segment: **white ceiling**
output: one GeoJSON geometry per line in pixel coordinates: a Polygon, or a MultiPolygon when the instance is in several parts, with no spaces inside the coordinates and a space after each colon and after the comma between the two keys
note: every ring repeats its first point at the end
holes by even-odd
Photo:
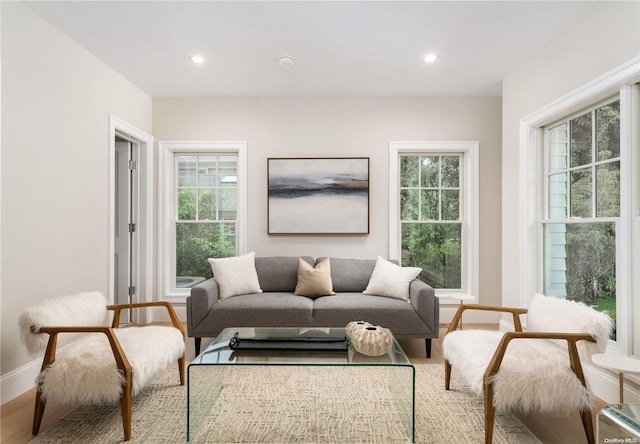
{"type": "Polygon", "coordinates": [[[496,1],[412,1],[406,2],[344,1],[141,1],[45,1],[26,4],[152,97],[316,96],[501,96],[501,80],[563,31],[596,3],[585,1],[496,1]],[[294,67],[281,68],[276,59],[285,53],[295,59],[294,67]],[[438,60],[429,66],[422,61],[427,52],[437,52],[438,60]],[[205,65],[194,65],[188,57],[196,53],[205,56],[205,65]]]}

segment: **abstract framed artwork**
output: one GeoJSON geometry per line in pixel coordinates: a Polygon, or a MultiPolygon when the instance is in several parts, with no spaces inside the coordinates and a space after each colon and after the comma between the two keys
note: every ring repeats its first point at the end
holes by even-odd
{"type": "Polygon", "coordinates": [[[268,234],[369,234],[369,158],[356,158],[268,158],[268,234]]]}

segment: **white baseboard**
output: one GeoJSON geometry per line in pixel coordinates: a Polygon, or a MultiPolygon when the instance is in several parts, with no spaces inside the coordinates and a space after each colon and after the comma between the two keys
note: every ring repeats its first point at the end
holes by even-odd
{"type": "Polygon", "coordinates": [[[39,373],[42,365],[42,359],[38,359],[26,364],[0,377],[0,393],[1,405],[30,390],[35,387],[35,380],[39,373]]]}
{"type": "MultiPolygon", "coordinates": [[[[595,396],[601,399],[607,403],[619,403],[619,382],[618,375],[614,372],[600,368],[591,363],[583,363],[583,370],[588,383],[595,396]]],[[[625,376],[624,389],[624,403],[640,403],[640,392],[637,385],[625,376]]]]}

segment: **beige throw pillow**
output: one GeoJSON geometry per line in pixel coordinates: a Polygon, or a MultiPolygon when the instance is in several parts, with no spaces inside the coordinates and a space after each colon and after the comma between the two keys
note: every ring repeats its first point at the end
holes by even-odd
{"type": "Polygon", "coordinates": [[[221,300],[236,295],[256,293],[262,293],[259,282],[255,265],[255,251],[247,254],[235,257],[208,259],[212,269],[214,277],[218,285],[219,295],[221,300]]]}
{"type": "Polygon", "coordinates": [[[367,287],[363,293],[365,294],[389,297],[400,299],[407,301],[409,300],[409,285],[412,280],[415,279],[422,270],[417,267],[402,267],[392,263],[379,256],[367,287]]]}
{"type": "Polygon", "coordinates": [[[331,277],[330,264],[329,258],[326,258],[314,267],[313,267],[304,260],[300,258],[298,259],[297,284],[293,294],[310,297],[314,297],[330,295],[334,295],[331,277]]]}

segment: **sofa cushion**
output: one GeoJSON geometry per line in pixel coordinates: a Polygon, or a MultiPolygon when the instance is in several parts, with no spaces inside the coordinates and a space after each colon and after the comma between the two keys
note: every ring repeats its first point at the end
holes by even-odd
{"type": "MultiPolygon", "coordinates": [[[[281,257],[256,257],[255,264],[256,270],[260,284],[260,288],[265,292],[294,292],[297,284],[298,268],[298,256],[283,256],[281,257]]],[[[314,259],[308,256],[301,256],[302,259],[311,265],[314,265],[314,259]]]]}
{"type": "Polygon", "coordinates": [[[422,270],[417,267],[402,267],[386,260],[379,256],[367,287],[364,291],[365,294],[389,297],[409,301],[409,285],[411,281],[415,279],[422,270]]]}
{"type": "Polygon", "coordinates": [[[428,335],[433,334],[410,304],[398,299],[366,295],[359,292],[345,292],[330,296],[324,296],[313,300],[313,327],[345,327],[349,321],[364,320],[372,324],[389,328],[396,337],[407,337],[419,335],[428,335]]]}
{"type": "Polygon", "coordinates": [[[297,296],[290,292],[267,292],[263,294],[240,295],[217,302],[214,308],[197,328],[206,331],[217,335],[224,327],[266,327],[289,326],[308,326],[312,325],[313,305],[313,299],[297,296]]]}
{"type": "Polygon", "coordinates": [[[218,285],[220,299],[225,299],[232,296],[243,294],[259,293],[262,292],[256,271],[255,260],[255,252],[235,257],[219,258],[209,258],[208,261],[211,265],[214,277],[218,285]]]}
{"type": "MultiPolygon", "coordinates": [[[[330,257],[331,267],[331,275],[334,292],[361,292],[365,290],[368,284],[376,264],[376,260],[370,259],[347,259],[330,257]]],[[[326,257],[320,257],[316,259],[316,264],[320,263],[326,257]]]]}
{"type": "Polygon", "coordinates": [[[314,267],[299,257],[298,262],[298,267],[297,284],[294,293],[301,296],[314,297],[330,295],[334,295],[330,271],[330,262],[329,257],[319,263],[314,267]]]}

